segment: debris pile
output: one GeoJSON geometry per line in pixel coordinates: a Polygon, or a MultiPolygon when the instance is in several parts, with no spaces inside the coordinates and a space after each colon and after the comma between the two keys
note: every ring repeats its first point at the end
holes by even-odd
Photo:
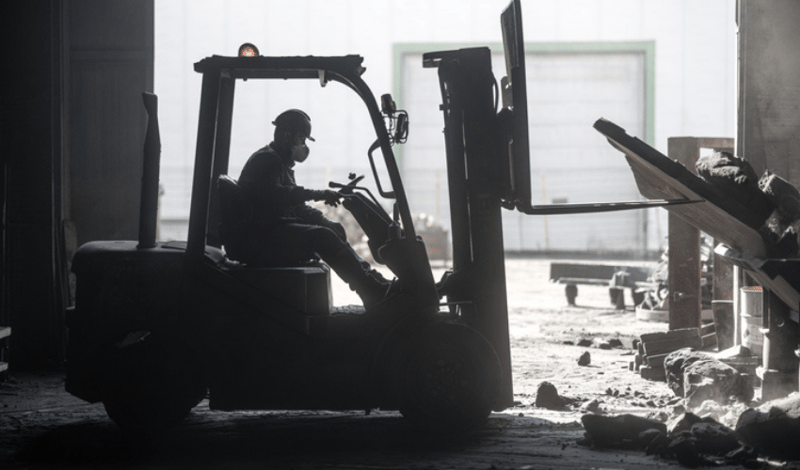
{"type": "Polygon", "coordinates": [[[800,191],[785,179],[767,170],[759,179],[753,168],[747,161],[728,152],[717,152],[700,157],[695,165],[697,174],[722,194],[746,208],[760,221],[760,226],[752,225],[757,228],[767,243],[770,257],[797,257],[800,244],[800,191]]]}
{"type": "Polygon", "coordinates": [[[761,454],[783,459],[792,460],[800,459],[800,446],[796,445],[800,437],[800,395],[795,395],[769,402],[755,409],[748,409],[741,414],[736,425],[736,433],[740,441],[747,445],[752,447],[761,454]]]}
{"type": "Polygon", "coordinates": [[[767,235],[777,247],[777,251],[784,256],[791,257],[797,255],[800,242],[800,191],[784,179],[767,170],[758,182],[758,186],[774,205],[775,209],[767,220],[765,227],[767,235]]]}
{"type": "Polygon", "coordinates": [[[750,408],[740,414],[733,430],[713,417],[687,412],[680,413],[667,422],[628,414],[609,416],[586,414],[581,419],[585,432],[584,437],[578,440],[577,444],[594,448],[637,449],[665,459],[673,459],[688,467],[728,465],[741,465],[746,468],[759,468],[763,466],[763,458],[790,460],[800,459],[800,448],[796,444],[800,438],[800,395],[794,395],[788,398],[772,401],[756,409],[750,408]]]}

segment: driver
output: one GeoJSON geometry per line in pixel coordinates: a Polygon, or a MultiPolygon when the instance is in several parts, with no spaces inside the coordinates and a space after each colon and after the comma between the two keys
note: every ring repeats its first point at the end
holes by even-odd
{"type": "Polygon", "coordinates": [[[326,217],[318,210],[306,204],[307,201],[323,201],[327,204],[336,207],[342,196],[336,191],[307,189],[296,184],[293,168],[296,163],[303,163],[310,153],[305,141],[312,141],[310,116],[298,109],[289,109],[280,114],[272,123],[275,127],[273,141],[250,156],[244,167],[237,183],[250,198],[254,206],[253,228],[258,243],[239,250],[238,260],[251,265],[270,266],[293,265],[318,257],[325,261],[361,298],[367,310],[386,296],[392,284],[376,271],[354,251],[347,241],[345,230],[341,224],[326,217]]]}

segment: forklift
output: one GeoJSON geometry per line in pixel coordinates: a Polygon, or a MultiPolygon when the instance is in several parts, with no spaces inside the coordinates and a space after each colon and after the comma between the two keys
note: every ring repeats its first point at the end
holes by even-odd
{"type": "Polygon", "coordinates": [[[507,74],[498,86],[491,69],[491,52],[485,47],[426,53],[422,66],[438,69],[441,88],[453,243],[453,267],[435,281],[422,237],[418,236],[392,146],[407,137],[408,117],[387,94],[378,102],[363,79],[363,58],[357,55],[326,57],[264,57],[253,44],[242,45],[237,56],[210,56],[193,66],[203,78],[187,241],[156,242],[159,144],[156,96],[144,94],[148,113],[138,241],[95,241],[84,244],[74,255],[72,269],[76,276],[76,300],[65,316],[68,329],[66,391],[84,400],[103,403],[109,417],[129,433],[156,434],[178,425],[206,396],[211,410],[397,410],[412,424],[426,430],[469,430],[481,425],[492,411],[501,411],[513,405],[501,211],[504,207],[530,214],[579,213],[655,206],[660,202],[531,206],[524,54],[520,0],[513,0],[501,15],[507,74]],[[387,266],[402,284],[403,291],[369,308],[332,306],[330,267],[318,260],[294,266],[251,267],[230,258],[224,244],[232,226],[252,216],[241,188],[227,175],[235,86],[238,80],[318,80],[323,87],[334,81],[353,90],[366,106],[376,138],[367,153],[380,197],[393,202],[392,215],[361,182],[362,176],[350,175],[349,181],[329,184],[341,192],[344,204],[365,231],[374,260],[387,266]],[[379,149],[388,183],[380,181],[374,151],[379,149]]]}

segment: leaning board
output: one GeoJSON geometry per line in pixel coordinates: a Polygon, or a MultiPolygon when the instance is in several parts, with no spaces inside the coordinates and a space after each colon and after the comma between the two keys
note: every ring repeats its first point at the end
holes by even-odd
{"type": "Polygon", "coordinates": [[[672,213],[738,252],[748,257],[763,258],[767,257],[767,246],[757,230],[762,222],[762,216],[753,213],[747,208],[719,194],[711,185],[679,163],[669,158],[635,137],[630,136],[620,127],[608,120],[600,119],[594,125],[595,129],[606,137],[610,144],[624,153],[633,173],[640,193],[648,199],[661,199],[695,201],[691,203],[664,206],[672,213]]]}

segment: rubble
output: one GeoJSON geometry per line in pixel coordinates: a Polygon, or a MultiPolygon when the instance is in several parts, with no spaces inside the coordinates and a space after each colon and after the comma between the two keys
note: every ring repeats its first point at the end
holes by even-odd
{"type": "Polygon", "coordinates": [[[768,197],[775,207],[774,211],[770,216],[765,224],[765,230],[761,233],[766,236],[777,246],[775,255],[787,257],[797,256],[800,243],[800,191],[785,179],[766,170],[758,182],[758,185],[762,192],[768,197]]]}
{"type": "Polygon", "coordinates": [[[627,414],[613,416],[585,415],[581,418],[585,431],[585,436],[576,443],[580,445],[602,448],[633,449],[643,450],[647,455],[655,455],[665,459],[674,459],[684,466],[692,468],[702,466],[716,466],[726,464],[740,464],[750,468],[757,463],[758,454],[750,447],[742,445],[737,432],[709,417],[702,418],[692,413],[685,413],[674,419],[667,425],[660,421],[627,414]]]}
{"type": "Polygon", "coordinates": [[[539,384],[537,391],[535,405],[540,408],[553,409],[559,409],[564,407],[566,403],[566,400],[559,396],[557,389],[552,383],[545,381],[539,384]]]}
{"type": "Polygon", "coordinates": [[[766,219],[773,210],[774,206],[767,195],[759,187],[759,179],[751,165],[744,159],[735,156],[728,152],[715,151],[711,154],[699,157],[695,165],[695,170],[700,177],[709,183],[717,190],[729,198],[748,208],[755,214],[766,219]]]}
{"type": "Polygon", "coordinates": [[[712,400],[722,404],[727,404],[733,400],[747,402],[753,398],[754,392],[751,377],[741,374],[734,368],[720,361],[711,358],[697,361],[688,364],[684,363],[684,372],[683,385],[686,404],[690,409],[700,406],[705,400],[712,400]]]}
{"type": "Polygon", "coordinates": [[[800,459],[800,448],[797,444],[800,440],[800,394],[796,394],[789,397],[768,402],[755,409],[748,409],[741,414],[736,425],[736,432],[738,437],[743,443],[756,449],[760,454],[783,459],[800,459]]]}
{"type": "Polygon", "coordinates": [[[580,407],[580,411],[584,413],[598,413],[600,410],[600,400],[596,398],[587,402],[580,407]]]}
{"type": "Polygon", "coordinates": [[[587,414],[580,418],[586,432],[585,439],[578,443],[603,448],[640,448],[639,436],[642,432],[653,429],[666,434],[666,426],[663,422],[630,414],[626,414],[608,417],[594,414],[587,414]]]}
{"type": "Polygon", "coordinates": [[[586,366],[590,365],[591,361],[591,357],[590,353],[586,350],[579,358],[577,362],[579,366],[586,366]]]}
{"type": "Polygon", "coordinates": [[[669,354],[664,361],[664,367],[668,386],[678,396],[686,399],[686,406],[691,409],[699,407],[707,400],[712,400],[721,404],[727,404],[732,400],[747,402],[753,398],[753,386],[751,376],[741,373],[734,368],[716,359],[709,354],[685,348],[669,354]]]}
{"type": "Polygon", "coordinates": [[[683,398],[685,396],[684,385],[684,371],[685,367],[694,362],[711,358],[709,354],[697,351],[691,348],[684,348],[670,353],[664,361],[664,365],[667,384],[676,396],[683,398]]]}

